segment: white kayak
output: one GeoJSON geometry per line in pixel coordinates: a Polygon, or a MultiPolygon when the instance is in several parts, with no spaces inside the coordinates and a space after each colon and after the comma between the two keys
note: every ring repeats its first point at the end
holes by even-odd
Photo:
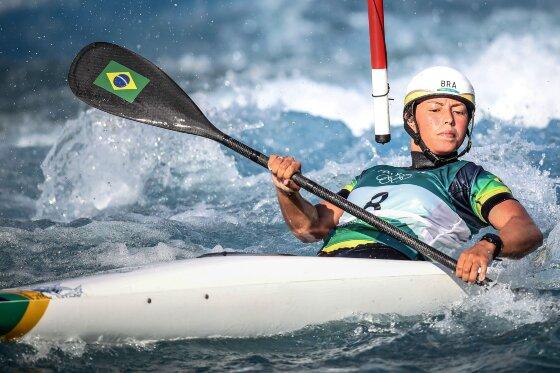
{"type": "Polygon", "coordinates": [[[140,339],[163,339],[217,337],[252,337],[293,331],[308,325],[317,324],[361,314],[382,314],[391,313],[409,315],[434,312],[466,296],[463,286],[439,266],[430,262],[293,256],[218,255],[129,269],[13,289],[0,290],[0,340],[31,336],[52,339],[80,338],[86,340],[135,338],[140,339]]]}

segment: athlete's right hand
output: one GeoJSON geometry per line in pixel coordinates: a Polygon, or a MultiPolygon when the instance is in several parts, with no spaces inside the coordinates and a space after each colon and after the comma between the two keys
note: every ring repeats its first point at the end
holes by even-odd
{"type": "Polygon", "coordinates": [[[268,168],[272,174],[272,180],[275,186],[280,190],[287,193],[294,193],[300,191],[300,186],[291,180],[292,175],[301,171],[301,163],[290,156],[284,156],[270,155],[268,163],[268,168]]]}

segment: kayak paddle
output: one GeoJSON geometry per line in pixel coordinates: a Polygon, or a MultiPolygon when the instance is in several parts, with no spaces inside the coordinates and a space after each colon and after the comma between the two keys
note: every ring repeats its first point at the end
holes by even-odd
{"type": "MultiPolygon", "coordinates": [[[[268,157],[222,132],[212,124],[187,94],[166,74],[151,62],[131,51],[114,44],[103,42],[97,42],[84,47],[77,55],[71,65],[68,77],[69,86],[77,97],[93,107],[114,115],[170,130],[204,137],[218,142],[266,168],[268,163],[268,157]]],[[[307,178],[300,173],[292,175],[292,180],[304,189],[402,242],[427,257],[454,271],[457,264],[456,260],[392,225],[307,178]]]]}

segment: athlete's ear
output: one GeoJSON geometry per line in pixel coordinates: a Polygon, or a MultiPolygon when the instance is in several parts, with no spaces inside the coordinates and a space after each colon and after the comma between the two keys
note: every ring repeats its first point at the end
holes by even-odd
{"type": "Polygon", "coordinates": [[[403,117],[405,124],[405,126],[407,126],[414,132],[412,133],[416,133],[416,129],[417,127],[415,117],[413,111],[414,110],[413,106],[409,105],[404,109],[403,113],[403,117]]]}
{"type": "Polygon", "coordinates": [[[414,116],[409,113],[406,113],[405,115],[406,125],[415,133],[417,132],[416,129],[417,128],[416,123],[414,116]]]}

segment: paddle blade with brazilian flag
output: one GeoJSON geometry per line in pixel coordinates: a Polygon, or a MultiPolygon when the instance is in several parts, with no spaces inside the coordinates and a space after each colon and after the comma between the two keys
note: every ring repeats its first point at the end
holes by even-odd
{"type": "Polygon", "coordinates": [[[155,126],[214,139],[222,133],[213,126],[196,105],[172,79],[156,66],[149,61],[131,51],[113,44],[104,42],[97,42],[84,47],[78,54],[71,65],[68,76],[69,85],[74,94],[89,105],[109,113],[155,126]]]}
{"type": "Polygon", "coordinates": [[[94,84],[123,99],[130,103],[134,102],[137,96],[139,95],[149,82],[149,79],[131,69],[112,60],[98,76],[95,80],[94,84]]]}

